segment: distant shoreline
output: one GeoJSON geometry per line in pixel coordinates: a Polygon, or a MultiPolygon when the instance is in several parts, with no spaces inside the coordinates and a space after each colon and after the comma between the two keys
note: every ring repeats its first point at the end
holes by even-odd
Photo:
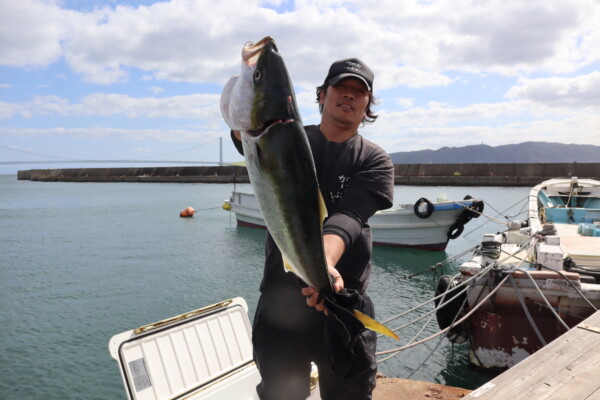
{"type": "MultiPolygon", "coordinates": [[[[572,177],[600,179],[600,163],[501,163],[496,164],[395,164],[395,185],[430,186],[533,186],[549,178],[572,177]]],[[[183,166],[177,167],[84,168],[60,169],[43,169],[19,170],[17,176],[19,180],[67,182],[141,182],[164,183],[250,183],[245,166],[183,166]]]]}

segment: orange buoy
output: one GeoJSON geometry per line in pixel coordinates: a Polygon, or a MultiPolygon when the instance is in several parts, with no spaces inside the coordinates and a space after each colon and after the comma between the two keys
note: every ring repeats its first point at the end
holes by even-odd
{"type": "Polygon", "coordinates": [[[180,214],[180,217],[193,217],[196,213],[196,211],[191,207],[187,207],[187,208],[183,210],[180,214]]]}

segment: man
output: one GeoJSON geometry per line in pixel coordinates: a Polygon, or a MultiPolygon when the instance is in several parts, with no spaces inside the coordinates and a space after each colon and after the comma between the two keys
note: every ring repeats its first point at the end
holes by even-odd
{"type": "MultiPolygon", "coordinates": [[[[321,113],[321,124],[305,127],[315,163],[318,181],[329,214],[322,227],[325,256],[330,273],[334,279],[334,290],[353,289],[359,294],[358,310],[374,317],[373,305],[366,292],[370,277],[372,241],[368,218],[378,210],[391,207],[393,196],[393,165],[387,153],[358,134],[360,124],[373,123],[377,117],[372,111],[374,74],[368,66],[357,58],[334,61],[323,84],[317,88],[317,100],[321,113]]],[[[253,325],[254,357],[263,379],[256,389],[261,399],[305,399],[309,394],[310,361],[315,362],[319,370],[319,385],[322,399],[371,399],[377,367],[375,362],[376,334],[370,331],[364,331],[356,342],[367,356],[351,359],[340,369],[338,364],[335,368],[327,348],[325,307],[313,287],[300,288],[297,277],[284,271],[281,255],[271,236],[267,235],[264,274],[260,289],[261,293],[253,325]]],[[[234,143],[242,154],[240,132],[231,132],[234,143]]]]}

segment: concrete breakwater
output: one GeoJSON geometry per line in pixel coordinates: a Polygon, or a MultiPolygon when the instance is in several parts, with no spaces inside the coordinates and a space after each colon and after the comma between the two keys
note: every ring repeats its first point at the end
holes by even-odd
{"type": "MultiPolygon", "coordinates": [[[[600,179],[600,163],[509,163],[505,164],[395,164],[395,184],[400,185],[443,186],[532,186],[550,178],[563,177],[572,177],[600,179]]],[[[18,180],[83,182],[150,182],[191,183],[248,183],[249,179],[245,166],[191,166],[169,167],[89,168],[57,169],[38,169],[18,171],[18,180]]]]}
{"type": "Polygon", "coordinates": [[[114,168],[84,168],[62,169],[38,169],[18,171],[18,180],[78,182],[145,182],[164,183],[168,182],[181,183],[228,183],[232,182],[247,183],[249,180],[246,168],[242,166],[178,166],[176,167],[136,167],[114,168]]]}

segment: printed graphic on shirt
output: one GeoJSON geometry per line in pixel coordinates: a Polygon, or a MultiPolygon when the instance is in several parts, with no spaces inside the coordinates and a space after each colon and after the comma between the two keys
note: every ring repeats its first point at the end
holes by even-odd
{"type": "Polygon", "coordinates": [[[329,192],[331,203],[334,205],[338,203],[338,202],[343,196],[349,185],[349,183],[351,179],[351,177],[347,177],[343,175],[339,175],[338,178],[339,188],[336,194],[331,191],[329,192]]]}

